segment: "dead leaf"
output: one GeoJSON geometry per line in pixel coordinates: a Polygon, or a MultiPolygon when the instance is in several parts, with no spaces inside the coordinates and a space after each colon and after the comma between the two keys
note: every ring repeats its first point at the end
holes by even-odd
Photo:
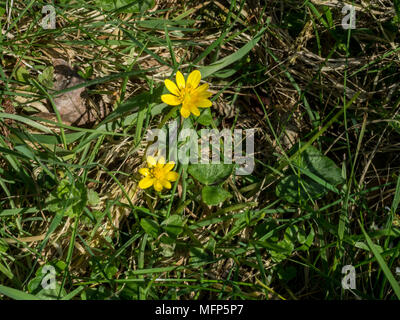
{"type": "MultiPolygon", "coordinates": [[[[85,87],[80,88],[57,95],[54,99],[55,104],[63,121],[68,124],[79,126],[92,124],[106,115],[105,109],[101,108],[98,110],[88,107],[87,102],[88,98],[85,87]]],[[[73,68],[69,64],[69,63],[62,59],[53,59],[54,73],[54,84],[53,89],[59,91],[76,86],[85,82],[73,68]]]]}

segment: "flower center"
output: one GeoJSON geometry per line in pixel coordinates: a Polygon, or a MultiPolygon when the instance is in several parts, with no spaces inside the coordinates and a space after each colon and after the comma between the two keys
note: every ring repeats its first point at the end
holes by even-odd
{"type": "Polygon", "coordinates": [[[191,96],[192,89],[190,85],[187,85],[189,86],[184,88],[180,90],[180,95],[179,97],[182,102],[190,100],[191,96]]]}
{"type": "Polygon", "coordinates": [[[165,174],[164,175],[164,170],[161,168],[153,168],[151,171],[152,176],[158,180],[164,179],[163,178],[165,174]]]}

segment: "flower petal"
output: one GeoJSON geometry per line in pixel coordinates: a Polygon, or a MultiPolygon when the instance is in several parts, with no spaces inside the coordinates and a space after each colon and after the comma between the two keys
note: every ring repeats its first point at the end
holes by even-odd
{"type": "Polygon", "coordinates": [[[174,82],[168,79],[167,78],[164,82],[167,89],[173,94],[177,96],[179,96],[180,93],[178,88],[174,82]]]}
{"type": "Polygon", "coordinates": [[[158,160],[157,165],[158,168],[163,168],[163,167],[165,163],[165,159],[162,155],[158,160]]]}
{"type": "Polygon", "coordinates": [[[195,116],[199,116],[200,114],[200,112],[197,106],[193,105],[191,105],[190,108],[191,114],[192,112],[195,116]]]}
{"type": "Polygon", "coordinates": [[[147,163],[149,168],[151,168],[155,166],[156,166],[157,163],[154,157],[152,156],[148,156],[147,159],[147,163]]]}
{"type": "Polygon", "coordinates": [[[190,110],[186,108],[182,107],[180,110],[180,112],[182,116],[182,117],[187,118],[190,116],[190,110]]]}
{"type": "Polygon", "coordinates": [[[167,180],[165,179],[160,181],[163,187],[167,189],[171,189],[171,187],[172,187],[170,182],[167,180]]]}
{"type": "Polygon", "coordinates": [[[181,104],[181,100],[176,96],[171,94],[165,94],[161,96],[161,100],[165,103],[169,105],[176,106],[180,104],[181,104]]]}
{"type": "Polygon", "coordinates": [[[200,94],[206,92],[209,88],[209,84],[207,83],[205,83],[203,84],[196,89],[195,92],[196,94],[200,94]]]}
{"type": "Polygon", "coordinates": [[[154,178],[146,177],[142,179],[139,182],[139,186],[141,189],[145,189],[148,188],[152,186],[154,182],[154,178]]]}
{"type": "Polygon", "coordinates": [[[154,189],[159,192],[160,191],[162,191],[163,187],[160,181],[158,180],[157,179],[154,183],[154,189]]]}
{"type": "Polygon", "coordinates": [[[171,171],[167,173],[166,177],[169,181],[173,181],[173,182],[177,180],[179,176],[179,174],[177,172],[171,171]]]}
{"type": "Polygon", "coordinates": [[[189,74],[187,81],[187,87],[192,87],[190,88],[195,89],[197,88],[199,84],[201,79],[201,75],[200,71],[196,70],[195,70],[189,74]]]}
{"type": "Polygon", "coordinates": [[[175,165],[175,162],[173,161],[168,162],[164,167],[164,170],[167,172],[171,171],[175,165]]]}
{"type": "Polygon", "coordinates": [[[212,96],[212,93],[208,91],[197,92],[197,89],[196,92],[197,95],[195,96],[199,99],[206,99],[212,96]]]}
{"type": "Polygon", "coordinates": [[[185,88],[185,81],[184,77],[180,71],[177,71],[176,76],[176,81],[178,89],[182,89],[185,88]]]}
{"type": "Polygon", "coordinates": [[[151,173],[150,172],[148,168],[141,168],[138,170],[140,174],[146,177],[147,176],[151,173]]]}
{"type": "Polygon", "coordinates": [[[197,107],[202,108],[207,108],[212,106],[212,102],[210,100],[206,99],[201,99],[203,100],[200,100],[196,103],[197,107]]]}

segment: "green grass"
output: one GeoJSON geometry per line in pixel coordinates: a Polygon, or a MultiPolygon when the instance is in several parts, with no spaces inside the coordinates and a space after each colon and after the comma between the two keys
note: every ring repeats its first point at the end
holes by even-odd
{"type": "Polygon", "coordinates": [[[104,12],[97,1],[55,1],[57,29],[41,28],[43,1],[14,2],[8,23],[4,0],[0,3],[0,206],[0,299],[247,299],[310,300],[399,299],[400,218],[398,211],[400,196],[400,160],[398,155],[400,136],[400,71],[399,1],[370,1],[367,8],[358,1],[352,1],[357,8],[357,29],[343,30],[341,8],[321,1],[217,1],[205,5],[195,1],[157,1],[148,8],[137,9],[134,4],[104,12]],[[181,128],[255,129],[255,171],[245,177],[229,172],[218,184],[201,180],[190,165],[178,164],[179,180],[168,190],[158,194],[152,189],[140,190],[137,185],[148,145],[145,140],[148,129],[164,128],[175,118],[181,128]],[[165,92],[164,79],[174,79],[178,69],[186,75],[197,68],[213,91],[211,117],[181,119],[178,109],[162,103],[160,96],[165,92]],[[63,121],[54,101],[56,95],[84,87],[91,108],[107,105],[111,113],[93,125],[80,127],[63,121]],[[55,93],[46,77],[53,58],[64,58],[84,77],[84,83],[55,93]],[[342,271],[344,265],[354,265],[356,272],[356,290],[342,290],[342,271]],[[42,290],[44,265],[54,266],[56,273],[56,289],[42,290]],[[46,108],[55,113],[53,120],[34,114],[46,108]],[[208,206],[204,197],[218,189],[212,200],[221,204],[208,206]]]}

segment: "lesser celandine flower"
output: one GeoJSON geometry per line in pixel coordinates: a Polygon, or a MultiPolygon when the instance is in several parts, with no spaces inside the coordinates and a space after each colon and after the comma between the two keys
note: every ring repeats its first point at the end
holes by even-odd
{"type": "Polygon", "coordinates": [[[189,117],[191,113],[198,117],[200,114],[199,108],[206,108],[211,107],[212,103],[208,98],[211,97],[212,93],[208,91],[210,85],[206,84],[200,85],[201,75],[200,71],[196,70],[189,74],[186,82],[182,74],[179,70],[176,75],[176,84],[172,81],[168,79],[165,80],[165,85],[172,94],[165,94],[161,96],[162,101],[168,105],[177,106],[182,104],[180,112],[183,117],[185,118],[189,117]]]}
{"type": "Polygon", "coordinates": [[[157,162],[154,157],[148,155],[147,162],[148,168],[140,168],[139,173],[145,177],[139,181],[139,188],[144,189],[154,186],[155,191],[162,191],[163,188],[171,189],[171,183],[177,180],[179,176],[177,172],[171,171],[175,165],[175,162],[171,161],[165,164],[165,157],[160,157],[157,162]]]}

